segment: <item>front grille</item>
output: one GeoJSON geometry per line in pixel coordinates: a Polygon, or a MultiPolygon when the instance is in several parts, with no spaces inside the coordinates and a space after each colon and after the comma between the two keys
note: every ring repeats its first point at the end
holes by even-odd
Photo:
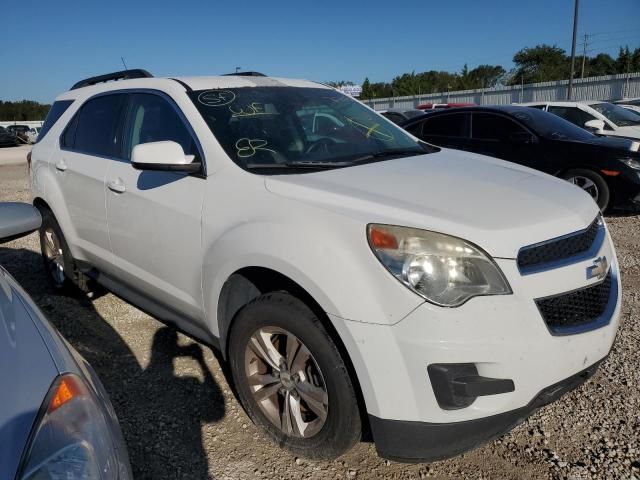
{"type": "Polygon", "coordinates": [[[571,292],[535,300],[537,306],[545,322],[552,333],[561,334],[577,333],[597,328],[608,323],[609,318],[603,318],[610,300],[614,293],[617,297],[617,286],[611,269],[602,283],[571,292]],[[615,290],[612,292],[612,285],[615,290]]]}
{"type": "Polygon", "coordinates": [[[592,223],[587,229],[554,239],[538,244],[524,247],[519,251],[517,260],[518,266],[522,273],[533,270],[546,264],[557,262],[571,258],[589,251],[597,238],[600,228],[604,228],[601,224],[599,216],[592,223]]]}

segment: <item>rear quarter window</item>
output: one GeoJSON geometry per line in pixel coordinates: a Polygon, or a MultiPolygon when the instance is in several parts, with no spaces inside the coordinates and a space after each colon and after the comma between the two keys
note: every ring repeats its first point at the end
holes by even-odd
{"type": "Polygon", "coordinates": [[[36,143],[40,142],[44,138],[48,132],[73,102],[73,100],[62,100],[54,102],[47,115],[41,129],[36,143]]]}
{"type": "Polygon", "coordinates": [[[451,113],[453,114],[440,115],[428,118],[423,122],[422,136],[427,137],[434,136],[438,137],[461,138],[469,138],[470,114],[466,113],[451,113]]]}

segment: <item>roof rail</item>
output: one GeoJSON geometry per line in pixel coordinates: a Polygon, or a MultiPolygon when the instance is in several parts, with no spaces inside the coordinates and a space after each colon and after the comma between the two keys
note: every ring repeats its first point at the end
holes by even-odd
{"type": "Polygon", "coordinates": [[[88,86],[115,80],[142,78],[150,78],[154,75],[143,69],[132,69],[130,70],[120,71],[92,77],[79,81],[72,86],[70,90],[72,90],[88,86]]]}
{"type": "Polygon", "coordinates": [[[263,77],[268,76],[264,74],[259,72],[252,71],[248,71],[246,72],[238,72],[225,74],[222,76],[244,76],[263,77]]]}

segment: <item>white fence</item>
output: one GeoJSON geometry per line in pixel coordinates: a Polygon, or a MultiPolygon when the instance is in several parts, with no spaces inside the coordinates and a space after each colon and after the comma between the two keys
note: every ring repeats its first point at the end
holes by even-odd
{"type": "Polygon", "coordinates": [[[12,125],[26,125],[30,127],[35,127],[42,126],[43,121],[0,121],[0,126],[5,127],[12,125]]]}
{"type": "MultiPolygon", "coordinates": [[[[436,93],[421,95],[366,100],[362,101],[376,110],[381,110],[391,108],[412,108],[421,103],[475,103],[479,105],[491,105],[541,101],[562,101],[567,100],[568,80],[483,89],[436,93]]],[[[634,73],[595,77],[574,80],[572,100],[615,100],[623,98],[629,98],[640,97],[640,72],[634,73]]]]}

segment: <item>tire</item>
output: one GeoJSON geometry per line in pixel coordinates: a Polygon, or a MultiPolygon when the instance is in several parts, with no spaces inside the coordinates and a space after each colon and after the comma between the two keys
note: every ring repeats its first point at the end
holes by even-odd
{"type": "Polygon", "coordinates": [[[562,175],[562,178],[581,188],[590,194],[602,212],[606,211],[610,205],[610,190],[604,178],[599,174],[592,170],[584,169],[573,169],[566,172],[562,175]]]}
{"type": "Polygon", "coordinates": [[[361,438],[362,424],[355,391],[346,366],[335,344],[318,318],[307,305],[295,297],[285,292],[274,292],[260,296],[241,309],[233,323],[229,338],[229,356],[232,375],[239,399],[252,421],[266,432],[275,443],[296,455],[312,459],[335,459],[350,449],[361,438]],[[296,352],[289,363],[281,364],[279,373],[258,355],[255,340],[260,333],[263,342],[270,341],[274,358],[280,353],[283,361],[289,351],[296,352]],[[291,406],[290,427],[282,419],[287,417],[283,412],[288,401],[291,406]],[[250,371],[269,381],[250,384],[250,371]],[[273,394],[259,400],[255,395],[276,390],[273,394]],[[305,357],[304,367],[300,368],[305,357]]]}
{"type": "Polygon", "coordinates": [[[52,212],[46,208],[39,208],[42,218],[42,223],[39,232],[41,252],[47,278],[54,289],[62,293],[69,294],[75,294],[79,292],[89,293],[88,277],[79,271],[60,227],[52,212]]]}

